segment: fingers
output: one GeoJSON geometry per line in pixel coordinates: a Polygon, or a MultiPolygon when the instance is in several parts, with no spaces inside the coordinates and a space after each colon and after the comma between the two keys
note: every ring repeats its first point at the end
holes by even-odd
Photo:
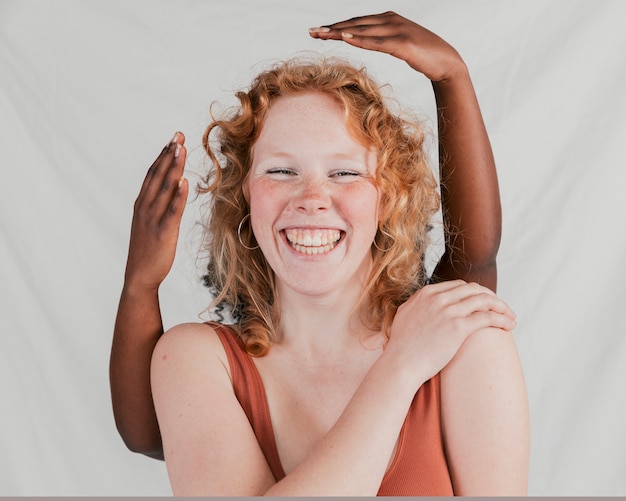
{"type": "Polygon", "coordinates": [[[149,191],[150,186],[154,186],[154,184],[158,184],[162,181],[162,177],[164,173],[163,167],[165,162],[172,157],[179,140],[180,133],[177,132],[167,145],[163,149],[157,158],[149,168],[141,188],[139,198],[145,198],[145,196],[149,191]]]}
{"type": "Polygon", "coordinates": [[[148,210],[156,215],[158,219],[165,218],[169,219],[173,215],[182,214],[188,191],[188,183],[182,178],[186,157],[186,150],[183,145],[185,139],[183,133],[177,132],[172,139],[162,151],[148,171],[135,205],[135,211],[148,210]]]}
{"type": "Polygon", "coordinates": [[[426,296],[438,308],[443,309],[459,303],[470,297],[484,294],[492,296],[498,300],[493,291],[474,282],[466,282],[460,279],[427,285],[420,290],[409,301],[418,300],[419,296],[426,296]]]}
{"type": "Polygon", "coordinates": [[[308,29],[310,34],[313,38],[325,39],[342,40],[352,45],[365,49],[386,52],[392,54],[397,51],[398,46],[405,38],[403,26],[410,22],[392,12],[387,12],[382,14],[358,17],[326,26],[308,29]]]}
{"type": "Polygon", "coordinates": [[[308,29],[311,37],[322,40],[340,40],[346,43],[359,48],[386,53],[405,61],[410,67],[426,76],[432,81],[440,81],[444,80],[464,67],[464,63],[455,49],[437,35],[420,25],[393,12],[386,12],[381,14],[358,17],[328,25],[308,29]]]}
{"type": "Polygon", "coordinates": [[[450,315],[458,321],[465,324],[464,332],[468,335],[484,328],[497,328],[509,331],[516,327],[516,315],[510,307],[490,290],[477,284],[471,283],[453,290],[449,296],[457,296],[456,302],[449,309],[450,315]],[[460,293],[464,294],[458,298],[460,293]]]}
{"type": "Polygon", "coordinates": [[[463,320],[466,324],[466,331],[465,338],[474,333],[480,330],[490,328],[497,328],[506,331],[512,331],[517,325],[515,321],[508,316],[492,311],[486,311],[482,312],[476,312],[463,320]]]}
{"type": "Polygon", "coordinates": [[[368,50],[373,50],[391,53],[405,38],[403,34],[398,32],[394,27],[387,25],[376,24],[374,25],[360,25],[348,26],[341,28],[329,28],[329,31],[310,32],[311,36],[322,39],[342,40],[347,43],[368,50]]]}
{"type": "Polygon", "coordinates": [[[466,283],[461,280],[452,281],[458,285],[451,285],[446,288],[439,291],[442,307],[450,307],[452,314],[460,317],[467,316],[477,312],[486,312],[491,311],[507,317],[513,321],[517,317],[511,308],[491,290],[474,282],[466,283]]]}
{"type": "Polygon", "coordinates": [[[353,34],[373,29],[384,27],[388,24],[393,17],[398,15],[391,12],[387,12],[382,14],[371,15],[355,17],[348,20],[343,21],[324,26],[311,28],[309,30],[310,35],[314,38],[327,39],[334,39],[338,40],[342,38],[342,32],[353,34]]]}
{"type": "Polygon", "coordinates": [[[186,158],[186,150],[181,143],[176,142],[172,147],[172,151],[167,155],[165,164],[160,175],[155,175],[155,182],[158,178],[161,182],[156,182],[149,187],[149,197],[152,201],[150,205],[153,211],[157,214],[162,214],[164,218],[172,215],[172,205],[181,195],[181,188],[187,186],[182,177],[184,167],[186,158]]]}
{"type": "Polygon", "coordinates": [[[403,309],[411,307],[425,300],[431,315],[448,318],[459,326],[459,323],[469,322],[469,332],[473,332],[479,328],[494,327],[510,330],[516,327],[516,316],[512,309],[491,290],[476,283],[467,283],[462,280],[454,280],[426,286],[399,308],[403,309]]]}
{"type": "Polygon", "coordinates": [[[174,227],[177,229],[180,223],[187,199],[189,186],[187,179],[181,177],[174,195],[166,209],[162,218],[162,223],[166,232],[172,231],[174,227]]]}

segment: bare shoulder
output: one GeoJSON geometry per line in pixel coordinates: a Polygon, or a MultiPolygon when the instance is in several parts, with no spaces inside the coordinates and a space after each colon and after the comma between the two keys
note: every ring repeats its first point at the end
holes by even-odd
{"type": "Polygon", "coordinates": [[[477,332],[468,338],[448,365],[441,372],[441,405],[443,433],[456,495],[525,495],[527,487],[529,448],[529,417],[527,396],[521,364],[515,342],[511,333],[495,328],[489,328],[477,332]]]}
{"type": "Polygon", "coordinates": [[[512,333],[496,328],[485,328],[469,336],[452,360],[442,371],[442,379],[453,379],[458,375],[467,375],[468,370],[475,376],[487,376],[491,373],[502,370],[507,372],[521,370],[521,366],[514,338],[512,333]]]}
{"type": "Polygon", "coordinates": [[[153,393],[178,394],[179,387],[191,384],[198,387],[209,382],[213,385],[217,384],[226,387],[230,387],[230,372],[226,354],[224,348],[213,327],[208,324],[200,323],[187,323],[177,325],[167,330],[159,340],[153,352],[151,366],[151,375],[153,393]]]}
{"type": "Polygon", "coordinates": [[[182,341],[185,342],[201,342],[208,343],[215,342],[220,343],[215,330],[211,324],[194,322],[195,323],[185,323],[179,324],[167,330],[162,336],[159,341],[159,344],[173,344],[174,346],[182,341]]]}
{"type": "Polygon", "coordinates": [[[163,442],[164,455],[173,492],[176,496],[189,495],[220,496],[233,495],[251,496],[264,492],[275,482],[247,417],[235,395],[225,351],[216,331],[208,324],[181,324],[167,331],[159,341],[153,353],[151,371],[152,393],[163,442]]]}
{"type": "Polygon", "coordinates": [[[481,412],[487,407],[503,407],[515,397],[517,404],[526,403],[526,393],[521,363],[512,333],[495,328],[486,328],[469,336],[450,363],[441,371],[441,389],[443,420],[451,421],[461,411],[481,412]]]}
{"type": "Polygon", "coordinates": [[[175,326],[166,331],[159,340],[153,353],[152,364],[158,366],[160,362],[166,362],[173,363],[185,361],[188,363],[193,359],[205,360],[212,359],[223,362],[227,360],[223,346],[211,324],[197,323],[183,323],[175,326]]]}

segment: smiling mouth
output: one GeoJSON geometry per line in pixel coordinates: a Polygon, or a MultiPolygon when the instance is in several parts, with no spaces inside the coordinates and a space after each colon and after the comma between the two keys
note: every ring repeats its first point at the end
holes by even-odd
{"type": "Polygon", "coordinates": [[[287,241],[293,249],[300,253],[308,255],[315,255],[324,254],[331,251],[341,239],[341,231],[334,229],[322,229],[318,228],[314,229],[304,228],[292,228],[284,230],[287,241]]]}

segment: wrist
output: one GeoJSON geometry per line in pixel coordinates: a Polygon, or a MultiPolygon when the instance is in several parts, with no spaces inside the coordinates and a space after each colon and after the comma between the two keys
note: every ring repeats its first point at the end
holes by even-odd
{"type": "Polygon", "coordinates": [[[432,84],[435,88],[450,86],[454,84],[470,82],[470,76],[468,67],[463,60],[459,58],[450,64],[449,68],[436,79],[431,80],[432,84]]]}
{"type": "Polygon", "coordinates": [[[392,378],[395,382],[394,386],[398,392],[405,393],[412,398],[419,389],[429,378],[424,375],[426,371],[420,361],[411,357],[409,352],[401,347],[397,348],[388,344],[378,360],[377,365],[381,371],[387,374],[387,377],[392,378]]]}
{"type": "Polygon", "coordinates": [[[122,291],[122,295],[129,298],[149,298],[158,297],[158,295],[160,284],[150,284],[137,280],[125,278],[122,291]]]}

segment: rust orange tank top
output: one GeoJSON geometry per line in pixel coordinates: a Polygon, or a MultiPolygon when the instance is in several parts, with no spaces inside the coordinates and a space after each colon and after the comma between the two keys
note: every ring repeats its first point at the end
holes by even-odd
{"type": "MultiPolygon", "coordinates": [[[[453,496],[453,491],[443,445],[440,421],[440,413],[439,374],[422,386],[415,396],[401,430],[395,456],[384,477],[378,492],[378,496],[453,496]]],[[[222,342],[229,362],[234,391],[237,398],[247,416],[275,479],[279,481],[285,476],[276,445],[268,404],[262,380],[252,359],[246,352],[242,341],[237,334],[226,326],[211,324],[222,342]]]]}

